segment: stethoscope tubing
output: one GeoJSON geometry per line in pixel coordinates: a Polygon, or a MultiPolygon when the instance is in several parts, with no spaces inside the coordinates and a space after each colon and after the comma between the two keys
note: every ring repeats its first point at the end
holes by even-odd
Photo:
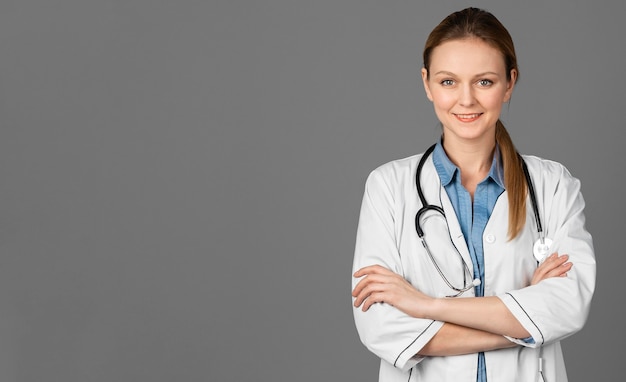
{"type": "Polygon", "coordinates": [[[522,164],[522,168],[526,179],[527,185],[535,219],[538,234],[539,234],[542,244],[544,243],[545,236],[543,232],[542,222],[541,221],[536,196],[536,192],[526,163],[521,156],[522,155],[518,155],[522,164]]]}
{"type": "MultiPolygon", "coordinates": [[[[417,234],[431,261],[438,273],[449,288],[457,292],[457,294],[447,297],[456,297],[476,286],[480,284],[480,280],[474,280],[468,287],[466,274],[472,278],[472,274],[469,270],[469,268],[463,259],[458,249],[456,251],[460,258],[464,266],[463,284],[462,288],[455,287],[447,278],[435,259],[428,246],[425,239],[423,230],[420,223],[422,216],[429,211],[434,211],[439,213],[447,220],[445,212],[442,207],[436,205],[428,204],[423,192],[420,179],[422,170],[427,158],[431,155],[437,144],[433,144],[423,154],[417,166],[415,179],[417,192],[422,207],[417,212],[415,218],[415,226],[417,234]]],[[[542,245],[545,241],[545,237],[539,213],[535,190],[534,186],[524,159],[518,154],[521,162],[529,193],[538,233],[542,245]]]]}

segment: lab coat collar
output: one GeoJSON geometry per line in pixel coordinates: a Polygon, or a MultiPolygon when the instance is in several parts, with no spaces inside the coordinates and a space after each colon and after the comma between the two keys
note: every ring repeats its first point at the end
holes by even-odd
{"type": "MultiPolygon", "coordinates": [[[[460,171],[454,163],[453,164],[445,152],[442,145],[442,138],[440,138],[433,152],[433,161],[441,182],[442,186],[447,187],[455,178],[460,171]]],[[[488,176],[489,177],[505,190],[503,168],[501,162],[501,156],[498,143],[497,142],[491,166],[488,176]]]]}

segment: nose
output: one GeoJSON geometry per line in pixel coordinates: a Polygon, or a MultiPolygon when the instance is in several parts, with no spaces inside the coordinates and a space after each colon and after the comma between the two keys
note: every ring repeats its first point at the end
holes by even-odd
{"type": "Polygon", "coordinates": [[[460,87],[459,102],[459,104],[466,107],[474,105],[475,101],[474,90],[471,85],[470,83],[460,87]]]}

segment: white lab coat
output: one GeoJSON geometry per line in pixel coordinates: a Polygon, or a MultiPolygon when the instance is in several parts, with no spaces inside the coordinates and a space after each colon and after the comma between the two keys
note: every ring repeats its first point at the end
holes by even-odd
{"type": "MultiPolygon", "coordinates": [[[[580,330],[586,321],[595,285],[595,259],[591,235],[585,230],[584,204],[579,183],[561,164],[531,156],[524,156],[535,187],[539,211],[546,236],[554,241],[549,253],[569,254],[573,267],[566,278],[551,278],[529,287],[533,273],[537,266],[532,249],[538,235],[531,202],[527,199],[526,225],[518,237],[511,241],[507,241],[508,205],[506,190],[498,199],[483,235],[485,273],[484,296],[498,296],[534,339],[534,344],[510,338],[521,346],[485,352],[488,381],[539,381],[539,356],[542,351],[544,377],[547,382],[563,382],[567,379],[560,341],[580,330]]],[[[432,296],[442,297],[452,293],[434,268],[415,231],[415,214],[421,206],[416,191],[415,176],[419,155],[385,164],[372,172],[367,180],[360,216],[356,242],[353,271],[372,264],[379,264],[401,275],[419,290],[432,296]]],[[[353,310],[355,322],[360,338],[367,348],[381,358],[379,382],[408,381],[475,382],[477,373],[477,354],[442,357],[417,357],[417,353],[441,329],[442,322],[411,317],[388,304],[379,303],[363,313],[359,307],[353,310]]],[[[459,256],[442,247],[452,239],[471,271],[472,265],[468,249],[452,205],[434,167],[431,155],[422,170],[421,183],[427,202],[443,207],[447,217],[448,230],[443,219],[428,213],[422,221],[427,243],[447,277],[455,286],[462,286],[463,271],[459,256]]],[[[473,297],[473,289],[464,293],[462,297],[473,297]]],[[[359,280],[353,279],[353,288],[359,280]]]]}

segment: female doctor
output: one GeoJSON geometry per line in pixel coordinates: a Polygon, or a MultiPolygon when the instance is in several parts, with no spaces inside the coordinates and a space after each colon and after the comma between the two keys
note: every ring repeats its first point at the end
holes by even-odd
{"type": "Polygon", "coordinates": [[[367,179],[359,221],[354,259],[352,291],[355,322],[362,342],[381,359],[379,381],[401,381],[537,381],[562,382],[567,380],[560,340],[580,330],[586,321],[595,284],[595,260],[591,237],[585,228],[584,205],[579,182],[561,164],[531,156],[519,156],[499,117],[502,105],[509,101],[519,74],[513,42],[507,30],[491,13],[479,9],[469,8],[449,15],[429,34],[423,54],[422,83],[442,126],[442,138],[424,154],[388,163],[374,170],[367,179]]]}

